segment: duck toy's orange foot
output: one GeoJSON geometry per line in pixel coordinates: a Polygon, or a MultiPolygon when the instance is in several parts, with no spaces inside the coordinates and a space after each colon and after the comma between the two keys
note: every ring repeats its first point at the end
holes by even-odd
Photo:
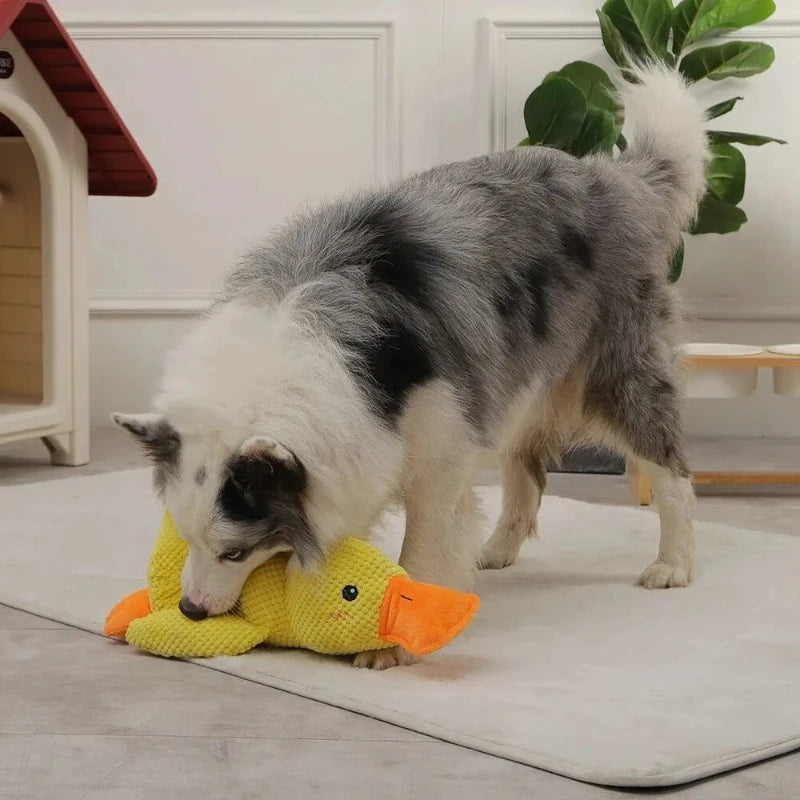
{"type": "Polygon", "coordinates": [[[145,588],[132,593],[128,595],[115,604],[106,617],[103,632],[107,637],[124,638],[129,626],[132,621],[149,615],[153,611],[150,600],[149,591],[145,588]]]}

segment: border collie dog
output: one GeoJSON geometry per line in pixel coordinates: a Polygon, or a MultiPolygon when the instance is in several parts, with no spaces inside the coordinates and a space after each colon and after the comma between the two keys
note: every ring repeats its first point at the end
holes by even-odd
{"type": "MultiPolygon", "coordinates": [[[[683,450],[678,360],[681,332],[681,309],[666,276],[671,258],[704,193],[707,152],[703,112],[676,73],[654,66],[638,67],[638,82],[621,86],[628,118],[630,146],[615,159],[598,155],[580,159],[548,148],[521,148],[444,166],[322,206],[293,218],[229,274],[214,304],[169,357],[153,413],[113,416],[140,441],[153,462],[155,484],[189,546],[181,605],[184,614],[197,619],[231,610],[250,571],[280,551],[291,551],[297,569],[313,569],[340,537],[367,534],[389,502],[402,502],[407,515],[400,563],[417,580],[464,587],[477,566],[499,568],[513,563],[525,538],[534,534],[547,463],[566,443],[581,441],[607,444],[641,464],[651,478],[662,526],[658,556],[638,579],[645,588],[684,587],[693,579],[692,486],[683,450]],[[481,550],[472,478],[477,464],[488,450],[499,455],[504,505],[493,534],[481,550]]],[[[356,656],[356,665],[382,668],[411,660],[403,650],[395,649],[356,656]]]]}

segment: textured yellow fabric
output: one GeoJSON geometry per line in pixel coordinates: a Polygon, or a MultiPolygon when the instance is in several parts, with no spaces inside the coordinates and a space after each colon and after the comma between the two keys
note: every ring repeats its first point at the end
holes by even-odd
{"type": "Polygon", "coordinates": [[[236,614],[209,618],[196,623],[186,619],[177,608],[181,593],[181,574],[187,553],[187,545],[179,536],[170,515],[165,513],[147,574],[153,614],[130,622],[126,635],[127,642],[141,649],[164,656],[183,657],[202,657],[240,654],[261,643],[285,647],[301,647],[328,654],[345,654],[393,646],[378,636],[380,610],[387,581],[391,576],[406,573],[374,546],[357,539],[345,539],[334,551],[319,574],[299,573],[286,577],[287,556],[277,556],[254,571],[245,583],[236,614]],[[345,600],[342,593],[345,586],[358,586],[358,597],[352,601],[345,600]]]}
{"type": "Polygon", "coordinates": [[[479,604],[476,596],[411,581],[403,569],[388,559],[382,551],[367,542],[353,538],[342,540],[317,573],[291,571],[288,556],[278,555],[253,571],[245,584],[235,612],[192,622],[180,612],[181,574],[188,551],[169,513],[165,513],[147,572],[149,603],[143,602],[141,590],[118,603],[107,617],[106,634],[124,635],[130,644],[158,655],[184,658],[242,654],[259,644],[303,648],[326,654],[348,654],[385,648],[401,642],[419,654],[433,651],[457,635],[473,616],[479,604]],[[391,580],[402,575],[402,583],[391,580]]]}
{"type": "Polygon", "coordinates": [[[296,638],[293,644],[322,653],[345,654],[384,648],[392,645],[379,636],[379,617],[388,582],[394,575],[407,575],[403,569],[388,559],[382,551],[365,541],[352,538],[345,540],[332,551],[321,572],[317,574],[297,573],[288,575],[286,601],[291,631],[296,638]],[[351,601],[344,599],[345,587],[356,587],[357,597],[351,601]]]}
{"type": "Polygon", "coordinates": [[[188,555],[188,545],[178,534],[177,529],[170,515],[165,513],[147,571],[147,585],[153,610],[161,610],[178,604],[182,594],[181,576],[184,563],[188,555]]]}

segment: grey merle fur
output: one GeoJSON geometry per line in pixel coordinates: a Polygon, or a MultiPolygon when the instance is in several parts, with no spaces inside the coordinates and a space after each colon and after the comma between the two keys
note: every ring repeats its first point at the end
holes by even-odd
{"type": "Polygon", "coordinates": [[[618,429],[650,461],[672,465],[682,460],[674,451],[679,411],[673,385],[673,360],[679,314],[667,284],[667,265],[680,235],[669,209],[674,169],[665,160],[629,150],[616,161],[592,157],[580,160],[548,148],[523,148],[439,167],[384,188],[325,205],[294,218],[232,272],[218,301],[277,302],[300,289],[303,311],[344,349],[354,376],[387,425],[394,425],[412,389],[438,377],[454,386],[477,443],[491,444],[514,394],[534,380],[553,387],[579,365],[585,372],[585,410],[618,429]],[[630,415],[640,418],[643,431],[631,430],[630,415]]]}

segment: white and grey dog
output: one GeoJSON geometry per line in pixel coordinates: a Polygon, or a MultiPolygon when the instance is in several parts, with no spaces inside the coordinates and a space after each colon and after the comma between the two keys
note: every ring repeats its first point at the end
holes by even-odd
{"type": "MultiPolygon", "coordinates": [[[[248,573],[280,550],[292,550],[300,568],[312,568],[335,540],[367,531],[392,499],[405,505],[406,526],[401,563],[415,579],[460,587],[469,582],[476,565],[500,567],[513,563],[526,536],[534,534],[547,461],[566,442],[581,440],[609,444],[642,463],[651,476],[662,523],[658,556],[638,579],[647,588],[686,586],[693,572],[692,490],[683,450],[677,363],[681,313],[667,279],[668,263],[704,192],[707,153],[703,113],[677,74],[648,66],[637,83],[623,86],[631,146],[616,159],[598,156],[579,160],[553,149],[525,148],[451,164],[323,206],[294,218],[230,274],[216,303],[169,358],[153,414],[114,416],[140,440],[154,463],[156,485],[190,546],[181,609],[193,619],[223,613],[234,605],[248,573]],[[477,461],[490,448],[500,455],[504,503],[495,531],[481,553],[472,480],[477,461]]],[[[402,650],[360,655],[356,664],[383,667],[407,660],[402,650]]]]}

